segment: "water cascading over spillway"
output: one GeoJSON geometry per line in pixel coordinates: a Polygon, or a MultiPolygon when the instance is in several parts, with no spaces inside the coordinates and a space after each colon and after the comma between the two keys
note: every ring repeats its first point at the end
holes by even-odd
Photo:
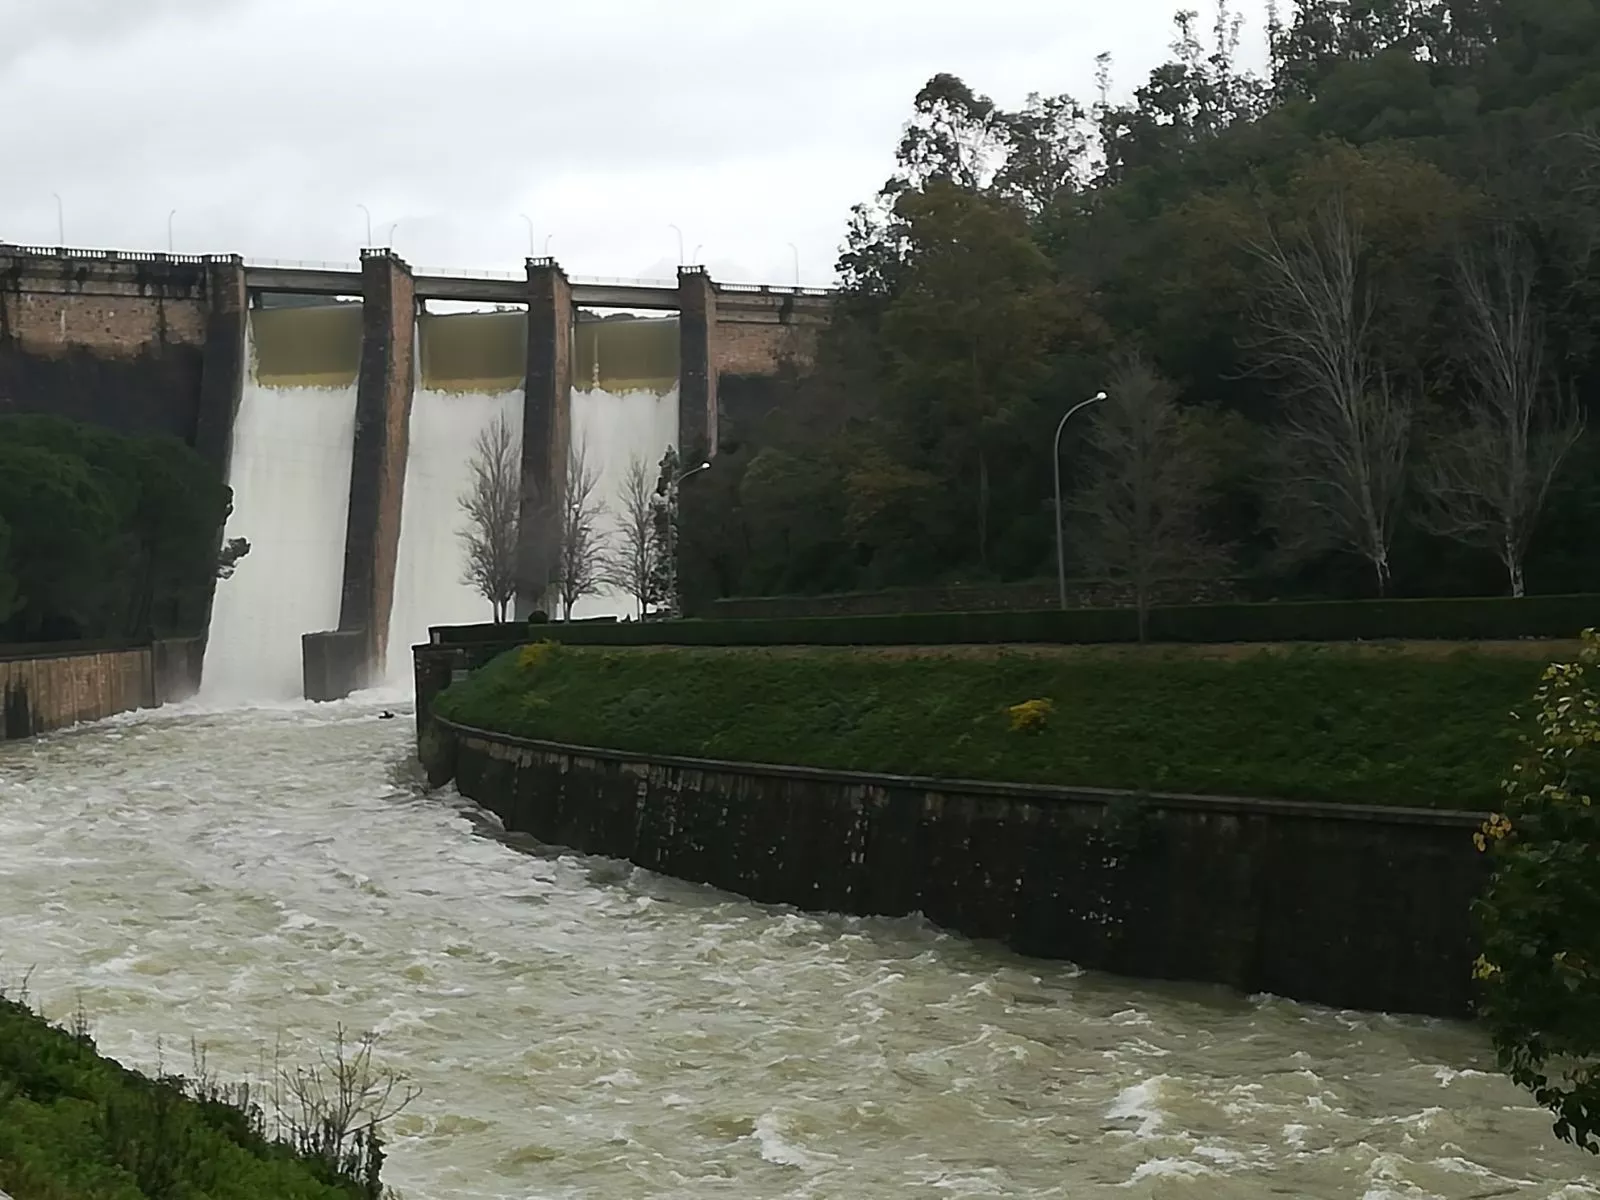
{"type": "Polygon", "coordinates": [[[339,304],[312,307],[252,310],[247,327],[247,372],[233,431],[229,475],[234,501],[225,536],[247,538],[251,549],[232,577],[217,584],[204,667],[202,695],[216,700],[285,700],[302,696],[301,635],[338,626],[361,341],[361,305],[339,304]]]}
{"type": "MultiPolygon", "coordinates": [[[[605,537],[613,542],[623,509],[622,492],[631,461],[642,460],[653,489],[664,451],[677,443],[680,363],[678,319],[662,318],[583,321],[575,329],[570,453],[582,453],[597,480],[594,495],[607,506],[598,524],[605,537]]],[[[609,588],[577,601],[572,615],[576,618],[606,615],[637,616],[634,600],[624,592],[609,588]]]]}
{"type": "Polygon", "coordinates": [[[423,315],[418,322],[418,381],[412,403],[399,545],[386,660],[387,683],[409,687],[413,674],[411,646],[427,640],[429,626],[483,622],[493,617],[489,602],[462,581],[464,561],[460,533],[466,522],[458,500],[469,489],[476,444],[481,433],[503,414],[517,448],[521,444],[526,344],[526,315],[520,312],[423,315]]]}

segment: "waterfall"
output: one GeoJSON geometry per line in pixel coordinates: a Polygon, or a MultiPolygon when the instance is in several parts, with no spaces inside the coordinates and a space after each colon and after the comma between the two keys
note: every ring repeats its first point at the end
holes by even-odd
{"type": "Polygon", "coordinates": [[[407,688],[413,679],[411,646],[427,640],[429,626],[484,622],[493,618],[489,602],[460,580],[464,563],[459,532],[465,523],[458,501],[469,485],[475,442],[496,417],[504,414],[517,445],[521,445],[526,319],[523,313],[466,313],[420,317],[418,328],[418,384],[412,403],[399,544],[385,666],[386,683],[407,688]]]}
{"type": "MultiPolygon", "coordinates": [[[[623,321],[614,320],[583,322],[576,329],[571,416],[571,454],[581,449],[597,479],[594,495],[607,506],[598,523],[606,539],[615,540],[615,526],[621,514],[621,494],[630,463],[636,456],[644,462],[653,489],[663,453],[677,442],[679,386],[678,320],[674,317],[623,321]]],[[[572,611],[575,618],[607,615],[636,616],[634,600],[624,592],[609,588],[579,600],[572,611]]]]}
{"type": "MultiPolygon", "coordinates": [[[[412,646],[427,640],[429,626],[485,622],[492,618],[489,603],[461,580],[463,556],[459,533],[465,523],[458,500],[468,487],[477,437],[502,413],[521,444],[526,351],[526,315],[520,312],[425,314],[418,321],[418,378],[409,421],[409,443],[385,670],[388,685],[408,687],[412,679],[412,646]]],[[[663,451],[677,440],[678,321],[673,318],[629,321],[584,321],[575,328],[570,453],[582,447],[597,480],[594,495],[608,508],[598,521],[603,538],[612,539],[623,481],[634,455],[643,459],[653,488],[663,451]]],[[[625,593],[609,589],[578,601],[573,616],[633,615],[633,602],[625,593]]]]}
{"type": "Polygon", "coordinates": [[[283,700],[302,696],[301,634],[337,627],[341,597],[360,346],[360,305],[252,310],[247,326],[247,372],[232,435],[229,476],[234,506],[224,536],[247,538],[251,547],[231,578],[217,583],[204,666],[202,696],[220,700],[283,700]]]}

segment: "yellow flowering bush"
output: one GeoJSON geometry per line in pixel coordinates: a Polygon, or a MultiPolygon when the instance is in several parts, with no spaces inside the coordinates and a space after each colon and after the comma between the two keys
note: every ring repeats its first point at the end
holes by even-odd
{"type": "Polygon", "coordinates": [[[1555,1134],[1591,1152],[1600,1153],[1600,803],[1600,635],[1590,628],[1575,661],[1548,666],[1534,698],[1533,729],[1521,739],[1526,751],[1504,783],[1505,811],[1492,814],[1472,836],[1476,848],[1493,859],[1491,883],[1475,907],[1483,945],[1472,972],[1480,987],[1479,1012],[1489,1028],[1501,1067],[1556,1115],[1555,1134]]]}
{"type": "Polygon", "coordinates": [[[526,645],[518,652],[518,667],[524,671],[532,671],[553,658],[558,650],[557,644],[550,639],[526,645]]]}
{"type": "Polygon", "coordinates": [[[1010,727],[1013,732],[1037,733],[1044,728],[1054,710],[1053,702],[1048,699],[1032,699],[1008,707],[1007,711],[1010,719],[1010,727]]]}

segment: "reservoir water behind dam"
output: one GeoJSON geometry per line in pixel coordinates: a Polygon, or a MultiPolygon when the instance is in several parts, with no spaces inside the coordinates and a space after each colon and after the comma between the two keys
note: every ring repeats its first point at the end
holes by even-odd
{"type": "Polygon", "coordinates": [[[1494,1070],[1482,1034],[1460,1024],[1313,1009],[1280,1000],[1099,977],[946,936],[916,920],[856,920],[782,910],[509,839],[451,791],[425,792],[411,763],[411,721],[379,720],[372,696],[339,703],[233,710],[163,709],[0,748],[0,972],[13,981],[30,967],[33,999],[60,1020],[81,1000],[102,1051],[142,1068],[186,1069],[191,1036],[207,1045],[210,1067],[232,1078],[254,1076],[277,1044],[290,1061],[312,1061],[339,1025],[380,1031],[379,1057],[413,1077],[422,1095],[394,1124],[386,1178],[410,1200],[504,1197],[1358,1197],[1600,1196],[1596,1160],[1552,1139],[1547,1118],[1494,1070]]]}

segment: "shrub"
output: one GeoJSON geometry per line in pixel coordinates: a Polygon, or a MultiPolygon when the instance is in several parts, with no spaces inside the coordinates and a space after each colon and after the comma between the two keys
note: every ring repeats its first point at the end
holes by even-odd
{"type": "Polygon", "coordinates": [[[533,671],[553,659],[558,648],[556,643],[548,639],[526,645],[518,652],[518,666],[524,671],[533,671]]]}
{"type": "Polygon", "coordinates": [[[1054,708],[1053,702],[1048,699],[1033,699],[1008,707],[1011,729],[1015,732],[1038,732],[1044,728],[1054,708]]]}
{"type": "MultiPolygon", "coordinates": [[[[1151,609],[1148,620],[1148,641],[1170,643],[1203,643],[1386,640],[1502,640],[1522,638],[1569,638],[1600,620],[1600,595],[1200,605],[1151,609]]],[[[538,634],[567,644],[712,646],[807,645],[1085,644],[1138,642],[1138,614],[1125,608],[783,618],[680,620],[618,623],[580,622],[543,625],[538,634]]],[[[477,625],[442,629],[444,644],[508,644],[505,626],[477,625]]]]}
{"type": "Polygon", "coordinates": [[[1478,849],[1493,856],[1491,884],[1476,906],[1483,941],[1475,972],[1482,985],[1479,1009],[1490,1029],[1502,1069],[1556,1115],[1556,1135],[1600,1154],[1600,869],[1600,637],[1591,628],[1575,661],[1550,665],[1535,695],[1534,727],[1524,740],[1526,752],[1504,784],[1505,811],[1493,814],[1473,837],[1478,849]]]}

